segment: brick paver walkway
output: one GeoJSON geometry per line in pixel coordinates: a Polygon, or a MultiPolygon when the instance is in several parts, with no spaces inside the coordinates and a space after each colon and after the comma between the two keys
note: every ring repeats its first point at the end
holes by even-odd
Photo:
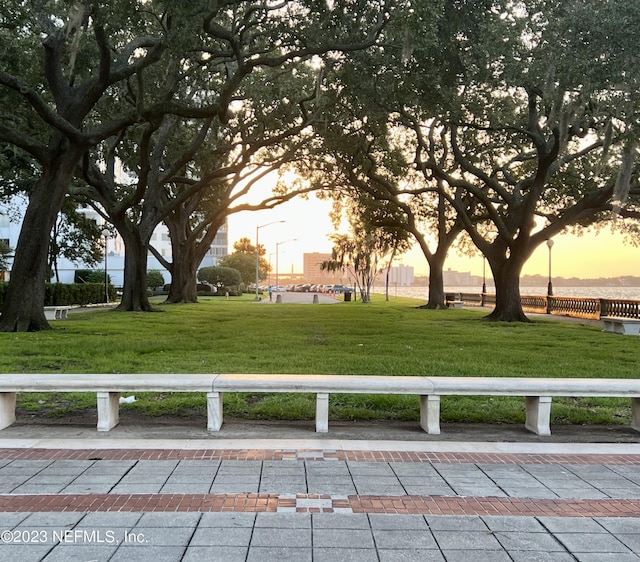
{"type": "Polygon", "coordinates": [[[640,561],[640,455],[615,454],[577,455],[459,453],[407,451],[284,449],[46,449],[0,448],[0,559],[22,561],[81,560],[212,560],[221,561],[286,560],[333,561],[433,560],[441,562],[488,561],[640,561]]]}

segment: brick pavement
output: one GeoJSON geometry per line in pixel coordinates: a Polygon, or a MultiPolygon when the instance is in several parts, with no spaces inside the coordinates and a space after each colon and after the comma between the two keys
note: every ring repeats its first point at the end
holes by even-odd
{"type": "Polygon", "coordinates": [[[257,448],[248,443],[245,449],[112,447],[98,448],[0,448],[0,559],[31,560],[192,560],[361,560],[514,561],[640,561],[640,455],[612,452],[567,454],[484,452],[481,442],[470,452],[312,448],[257,448]]]}

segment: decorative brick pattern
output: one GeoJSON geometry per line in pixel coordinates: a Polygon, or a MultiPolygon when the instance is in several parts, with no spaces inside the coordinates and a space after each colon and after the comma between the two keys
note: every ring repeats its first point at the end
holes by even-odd
{"type": "Polygon", "coordinates": [[[424,452],[325,450],[251,450],[235,449],[219,450],[214,449],[196,450],[174,449],[106,449],[80,450],[62,449],[34,449],[7,448],[0,450],[0,460],[243,460],[252,461],[305,460],[335,460],[365,462],[447,463],[516,464],[597,464],[640,465],[640,455],[617,455],[613,454],[585,455],[519,454],[424,452]]]}
{"type": "Polygon", "coordinates": [[[493,497],[391,496],[373,496],[361,495],[334,497],[330,495],[298,494],[294,497],[276,494],[78,494],[74,495],[0,495],[0,512],[252,512],[362,513],[446,515],[544,516],[567,517],[640,517],[640,500],[560,500],[493,497]]]}

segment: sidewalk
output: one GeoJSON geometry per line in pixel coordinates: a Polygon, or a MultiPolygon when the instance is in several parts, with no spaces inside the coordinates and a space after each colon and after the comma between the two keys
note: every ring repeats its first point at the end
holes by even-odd
{"type": "Polygon", "coordinates": [[[23,427],[20,438],[0,439],[0,559],[20,562],[45,560],[148,561],[210,560],[219,561],[490,561],[640,561],[640,444],[547,443],[543,440],[525,443],[433,441],[368,441],[337,439],[273,439],[182,439],[166,440],[93,438],[56,435],[56,439],[47,439],[23,427]]]}

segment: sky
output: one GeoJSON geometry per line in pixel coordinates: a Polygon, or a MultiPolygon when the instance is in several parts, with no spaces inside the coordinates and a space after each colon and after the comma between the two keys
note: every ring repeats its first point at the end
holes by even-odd
{"type": "MultiPolygon", "coordinates": [[[[229,217],[229,234],[230,252],[234,242],[243,237],[248,237],[255,244],[256,227],[260,225],[258,242],[266,247],[267,257],[275,271],[277,243],[278,271],[283,274],[303,272],[303,254],[307,252],[331,253],[331,243],[328,237],[334,230],[329,217],[331,202],[318,200],[312,193],[308,200],[296,199],[269,210],[238,213],[229,217]]],[[[608,227],[597,233],[586,233],[580,237],[564,234],[555,237],[551,253],[552,277],[604,278],[628,275],[640,276],[640,249],[624,243],[622,236],[611,232],[608,227]]],[[[473,275],[482,275],[483,261],[482,256],[470,257],[462,256],[451,250],[444,268],[464,272],[468,271],[473,275]]],[[[523,274],[548,276],[549,251],[546,245],[541,245],[523,268],[523,274]]],[[[428,263],[418,246],[398,259],[393,263],[413,266],[415,275],[428,275],[428,263]]]]}

